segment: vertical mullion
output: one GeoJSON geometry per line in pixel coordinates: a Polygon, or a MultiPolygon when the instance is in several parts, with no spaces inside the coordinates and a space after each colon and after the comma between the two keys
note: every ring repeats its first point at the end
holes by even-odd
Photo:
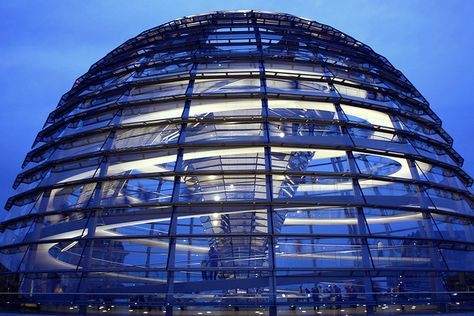
{"type": "MultiPolygon", "coordinates": [[[[260,89],[262,96],[262,106],[263,126],[265,139],[265,143],[268,144],[264,149],[265,158],[266,180],[266,192],[267,196],[266,200],[271,203],[273,199],[272,177],[271,170],[271,150],[269,145],[270,141],[268,115],[268,101],[266,87],[265,68],[261,38],[254,11],[252,13],[252,20],[256,38],[257,45],[260,55],[259,63],[260,79],[260,89]]],[[[268,250],[268,263],[270,270],[269,285],[269,308],[270,316],[276,315],[276,286],[274,248],[274,239],[273,216],[273,207],[270,205],[267,209],[268,250]]]]}
{"type": "Polygon", "coordinates": [[[170,224],[168,234],[168,239],[169,243],[168,250],[168,255],[166,267],[167,275],[166,311],[166,315],[169,316],[173,314],[174,296],[174,289],[175,273],[174,269],[175,265],[177,220],[177,206],[173,205],[179,200],[179,196],[181,181],[181,176],[176,175],[176,172],[181,171],[181,167],[183,159],[183,152],[184,150],[182,146],[185,141],[185,135],[187,123],[193,90],[197,65],[195,61],[190,72],[190,78],[186,92],[186,99],[181,118],[181,122],[180,134],[178,140],[178,151],[174,171],[175,172],[173,189],[171,201],[173,203],[170,224]]]}

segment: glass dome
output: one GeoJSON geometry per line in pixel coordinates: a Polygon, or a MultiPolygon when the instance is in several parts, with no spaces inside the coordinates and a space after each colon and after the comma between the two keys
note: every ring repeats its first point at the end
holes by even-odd
{"type": "Polygon", "coordinates": [[[289,15],[254,11],[225,11],[185,17],[149,30],[121,45],[95,64],[77,80],[49,116],[13,185],[17,192],[8,200],[1,228],[0,247],[1,277],[5,304],[30,303],[45,309],[129,311],[162,309],[167,312],[244,310],[255,309],[257,313],[283,314],[294,308],[342,306],[363,312],[379,305],[442,306],[470,301],[474,283],[473,197],[468,188],[473,180],[461,169],[462,159],[452,148],[452,138],[441,128],[441,122],[427,102],[400,71],[366,45],[326,25],[289,15]]]}

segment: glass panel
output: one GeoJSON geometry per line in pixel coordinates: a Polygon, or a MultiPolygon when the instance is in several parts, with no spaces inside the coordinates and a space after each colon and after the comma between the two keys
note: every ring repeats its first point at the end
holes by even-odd
{"type": "Polygon", "coordinates": [[[352,68],[340,67],[342,68],[332,66],[327,64],[327,67],[334,76],[334,80],[340,82],[350,82],[357,85],[357,82],[367,83],[373,85],[384,85],[379,77],[372,73],[366,73],[352,68]]]}
{"type": "Polygon", "coordinates": [[[39,193],[36,193],[25,196],[18,199],[13,200],[13,204],[3,219],[3,220],[7,220],[28,214],[32,214],[37,213],[40,208],[43,196],[43,192],[39,193]]]}
{"type": "Polygon", "coordinates": [[[269,116],[273,116],[287,118],[295,117],[295,118],[323,120],[328,121],[333,121],[338,119],[337,113],[334,104],[330,103],[313,101],[291,100],[272,99],[268,99],[268,110],[269,116]]]}
{"type": "MultiPolygon", "coordinates": [[[[82,299],[87,300],[89,307],[87,314],[93,314],[101,310],[107,312],[122,314],[135,313],[156,313],[160,312],[158,307],[151,307],[149,306],[165,305],[165,299],[167,291],[167,272],[163,271],[116,271],[112,272],[88,272],[87,279],[83,279],[81,285],[85,294],[81,295],[82,299]]],[[[156,259],[158,255],[153,248],[151,249],[150,256],[150,266],[154,263],[151,261],[156,259]]]]}
{"type": "Polygon", "coordinates": [[[237,45],[227,44],[220,44],[213,42],[214,46],[210,46],[214,49],[204,51],[200,51],[202,55],[207,57],[210,56],[217,56],[215,57],[226,56],[224,57],[238,55],[240,58],[246,56],[250,55],[254,55],[261,56],[258,50],[257,45],[253,44],[243,45],[244,44],[237,45]]]}
{"type": "Polygon", "coordinates": [[[260,92],[260,83],[259,79],[253,79],[225,78],[220,79],[196,79],[193,88],[193,93],[196,94],[228,93],[237,93],[260,92]]]}
{"type": "Polygon", "coordinates": [[[260,271],[221,270],[216,273],[212,271],[195,271],[191,272],[181,271],[175,272],[174,296],[177,301],[189,304],[200,304],[204,303],[218,305],[226,305],[221,308],[210,306],[204,306],[200,309],[193,309],[193,314],[201,315],[202,314],[221,315],[232,314],[233,312],[245,315],[268,315],[265,308],[257,304],[268,304],[269,282],[268,272],[260,271]],[[238,305],[238,308],[232,309],[231,305],[238,305]],[[252,306],[247,308],[245,305],[252,306]],[[216,279],[213,278],[217,275],[216,279]]]}
{"type": "Polygon", "coordinates": [[[429,219],[428,215],[418,212],[411,212],[389,209],[382,209],[364,208],[365,217],[371,234],[373,235],[388,236],[428,238],[439,238],[441,237],[435,224],[429,219]]]}
{"type": "Polygon", "coordinates": [[[450,270],[470,271],[474,270],[474,249],[469,246],[466,250],[456,249],[451,249],[452,245],[443,245],[441,248],[441,252],[450,270]],[[442,247],[445,246],[446,248],[442,247]]]}
{"type": "Polygon", "coordinates": [[[177,149],[172,149],[167,151],[139,152],[115,155],[116,156],[110,156],[107,161],[106,176],[127,175],[132,175],[153,173],[173,171],[175,166],[177,149]]]}
{"type": "Polygon", "coordinates": [[[189,117],[211,118],[218,117],[231,117],[254,116],[262,116],[262,103],[260,99],[225,99],[221,100],[193,100],[190,107],[189,113],[189,117]]]}
{"type": "Polygon", "coordinates": [[[264,208],[258,208],[251,206],[235,206],[224,205],[220,206],[192,207],[187,208],[183,207],[177,210],[177,234],[203,234],[212,235],[216,234],[220,235],[239,234],[257,234],[268,233],[268,220],[267,218],[268,210],[264,208]]]}
{"type": "Polygon", "coordinates": [[[147,146],[158,145],[172,144],[177,142],[179,136],[180,126],[175,124],[170,124],[166,125],[162,125],[122,130],[117,131],[113,140],[112,149],[131,148],[147,146]]]}
{"type": "Polygon", "coordinates": [[[300,171],[317,172],[329,172],[340,173],[349,172],[349,166],[345,151],[335,150],[300,148],[282,147],[272,147],[271,152],[272,170],[300,171]]]}
{"type": "Polygon", "coordinates": [[[345,96],[349,96],[350,98],[361,99],[366,99],[368,98],[368,94],[367,90],[362,89],[338,84],[334,84],[334,86],[341,95],[345,96]]]}
{"type": "Polygon", "coordinates": [[[20,246],[18,247],[14,247],[4,248],[0,250],[0,263],[3,268],[4,266],[5,272],[17,272],[18,269],[23,260],[28,249],[28,246],[20,246]]]}
{"type": "Polygon", "coordinates": [[[80,283],[82,274],[78,273],[63,272],[59,273],[49,272],[51,273],[30,273],[24,274],[20,284],[19,292],[21,293],[22,300],[30,301],[33,303],[43,303],[44,305],[48,305],[52,303],[64,304],[66,299],[72,301],[74,296],[77,292],[78,287],[80,283]],[[62,294],[60,295],[54,295],[56,294],[62,294]]]}
{"type": "Polygon", "coordinates": [[[31,169],[40,164],[51,156],[55,149],[55,147],[48,147],[35,152],[31,152],[27,155],[23,164],[24,166],[24,170],[28,170],[31,169]]]}
{"type": "Polygon", "coordinates": [[[202,123],[188,124],[186,127],[186,143],[194,142],[198,143],[211,142],[240,142],[259,141],[263,141],[264,132],[262,123],[252,123],[231,122],[227,123],[214,124],[210,123],[202,123]]]}
{"type": "Polygon", "coordinates": [[[163,203],[170,202],[171,200],[174,184],[174,177],[155,177],[153,178],[139,178],[123,179],[105,182],[102,183],[100,205],[124,205],[149,203],[163,203]]]}
{"type": "Polygon", "coordinates": [[[90,217],[90,213],[82,211],[84,212],[65,212],[57,214],[45,215],[39,218],[36,218],[34,223],[25,238],[24,242],[36,242],[40,240],[44,241],[47,240],[55,240],[67,238],[79,238],[87,234],[87,222],[90,217]]]}
{"type": "Polygon", "coordinates": [[[405,206],[421,207],[428,203],[426,196],[417,186],[409,183],[403,183],[384,181],[365,179],[359,179],[359,183],[367,203],[378,205],[405,206]]]}
{"type": "Polygon", "coordinates": [[[20,268],[20,271],[53,271],[72,270],[76,270],[80,261],[84,250],[85,242],[81,240],[66,240],[59,242],[54,242],[45,244],[31,245],[20,268]]]}
{"type": "Polygon", "coordinates": [[[188,81],[179,81],[175,82],[172,82],[155,84],[136,87],[131,89],[128,96],[123,96],[119,102],[127,102],[143,100],[150,100],[180,95],[184,95],[188,86],[188,81]]]}
{"type": "Polygon", "coordinates": [[[85,100],[80,103],[72,109],[73,110],[67,114],[70,116],[80,113],[85,112],[90,109],[99,107],[104,108],[113,104],[117,104],[122,96],[122,92],[117,93],[116,91],[111,93],[103,93],[90,96],[85,100]]]}
{"type": "MultiPolygon", "coordinates": [[[[348,277],[334,276],[320,276],[312,271],[295,271],[279,271],[276,279],[277,297],[277,301],[292,306],[298,307],[298,313],[308,312],[308,314],[324,314],[324,311],[319,311],[320,307],[318,307],[318,312],[314,311],[313,305],[321,305],[331,307],[338,304],[347,304],[352,302],[357,305],[365,299],[365,282],[364,278],[353,276],[348,277]],[[305,310],[304,305],[310,305],[305,310]]],[[[288,307],[282,307],[281,312],[279,309],[278,314],[286,315],[288,307]]],[[[296,315],[297,311],[290,311],[296,315]]],[[[336,313],[340,313],[337,309],[336,313]]]]}
{"type": "Polygon", "coordinates": [[[97,213],[96,236],[102,236],[112,235],[115,236],[162,236],[168,234],[171,217],[171,208],[167,207],[154,207],[156,208],[119,209],[107,210],[101,211],[97,213]]]}
{"type": "Polygon", "coordinates": [[[276,75],[292,76],[297,77],[309,77],[324,78],[326,74],[324,69],[321,65],[307,64],[287,63],[269,60],[265,62],[265,72],[269,75],[275,74],[276,75]]]}
{"type": "Polygon", "coordinates": [[[372,140],[383,141],[393,143],[398,143],[402,142],[402,141],[396,134],[378,131],[379,130],[374,130],[370,129],[354,127],[348,127],[348,131],[351,136],[355,138],[366,139],[372,140]]]}
{"type": "MultiPolygon", "coordinates": [[[[275,208],[273,213],[274,231],[278,233],[286,234],[334,235],[332,234],[355,235],[360,234],[356,209],[352,208],[320,207],[292,207],[290,208],[275,208]]],[[[360,224],[366,226],[363,222],[360,224]]]]}
{"type": "Polygon", "coordinates": [[[471,272],[448,272],[443,275],[443,280],[445,283],[446,289],[451,292],[452,297],[459,301],[472,300],[473,295],[472,290],[474,286],[474,274],[471,272]]]}
{"type": "Polygon", "coordinates": [[[154,65],[154,67],[147,68],[142,71],[138,76],[140,78],[145,78],[149,79],[154,78],[160,78],[175,75],[184,75],[189,73],[191,69],[193,64],[189,61],[180,62],[166,65],[160,64],[154,65]]]}
{"type": "Polygon", "coordinates": [[[85,251],[91,256],[87,261],[84,259],[81,263],[85,268],[92,269],[123,270],[131,268],[138,269],[147,269],[162,268],[166,267],[168,253],[169,239],[161,238],[153,238],[147,237],[145,238],[121,239],[97,239],[89,242],[85,251]]]}
{"type": "Polygon", "coordinates": [[[34,225],[32,220],[25,220],[23,221],[17,221],[13,223],[6,226],[3,231],[0,235],[0,246],[12,245],[17,243],[21,243],[27,235],[34,225]]]}
{"type": "Polygon", "coordinates": [[[298,80],[271,79],[270,79],[266,80],[268,94],[269,93],[282,93],[293,94],[316,95],[323,95],[325,96],[330,95],[335,93],[331,92],[328,84],[324,82],[318,82],[298,80]]]}
{"type": "Polygon", "coordinates": [[[54,189],[51,192],[47,202],[46,211],[61,211],[69,209],[76,208],[86,207],[90,204],[96,184],[97,183],[90,183],[86,184],[70,186],[54,189]]]}
{"type": "Polygon", "coordinates": [[[444,265],[437,249],[432,246],[432,242],[422,240],[396,239],[368,239],[368,242],[374,266],[378,268],[412,267],[421,269],[432,268],[444,268],[444,265]]]}
{"type": "MultiPolygon", "coordinates": [[[[431,310],[429,305],[437,301],[444,301],[448,298],[444,297],[444,287],[442,286],[440,276],[435,273],[428,273],[419,271],[413,272],[406,272],[400,273],[386,273],[390,276],[371,277],[376,300],[380,303],[386,302],[386,304],[409,304],[420,308],[415,310],[424,313],[428,313],[433,314],[438,313],[437,307],[433,306],[431,310]],[[421,307],[422,303],[427,304],[421,307]]],[[[400,311],[395,312],[400,313],[400,311]]]]}
{"type": "Polygon", "coordinates": [[[209,270],[207,278],[213,280],[217,280],[222,272],[218,268],[239,268],[248,267],[246,268],[268,267],[268,238],[264,237],[253,237],[249,236],[237,237],[234,236],[230,237],[194,238],[180,238],[176,240],[175,267],[184,268],[202,269],[205,267],[209,270]]]}
{"type": "Polygon", "coordinates": [[[49,174],[51,167],[40,168],[34,171],[28,170],[21,173],[23,174],[18,175],[13,186],[15,189],[15,194],[19,194],[36,188],[45,176],[45,175],[49,174]]]}
{"type": "Polygon", "coordinates": [[[250,62],[230,60],[219,60],[209,63],[199,63],[197,69],[197,75],[203,74],[207,75],[214,74],[226,75],[227,74],[244,74],[253,73],[257,75],[259,74],[259,64],[255,62],[250,62]]]}
{"type": "Polygon", "coordinates": [[[98,174],[97,170],[98,171],[102,157],[96,157],[88,159],[76,161],[68,163],[58,164],[54,165],[45,176],[41,182],[39,186],[44,186],[49,185],[63,183],[85,179],[89,179],[92,178],[98,174]]]}
{"type": "Polygon", "coordinates": [[[474,203],[467,197],[458,193],[453,192],[440,189],[436,188],[429,188],[426,190],[436,209],[451,212],[464,214],[473,216],[474,212],[474,203]]]}
{"type": "Polygon", "coordinates": [[[459,178],[454,171],[420,161],[416,161],[416,167],[421,179],[429,181],[433,183],[443,184],[444,185],[449,186],[460,189],[466,190],[466,186],[464,184],[459,178]]]}
{"type": "Polygon", "coordinates": [[[84,118],[70,122],[58,137],[62,137],[87,131],[107,126],[111,122],[115,115],[115,111],[106,112],[94,115],[90,115],[84,118]]]}
{"type": "Polygon", "coordinates": [[[440,147],[434,146],[423,141],[415,139],[409,139],[410,142],[419,154],[425,157],[438,161],[447,163],[456,167],[458,164],[454,162],[454,160],[449,156],[445,150],[440,147]]]}
{"type": "Polygon", "coordinates": [[[193,176],[186,176],[181,178],[179,200],[183,202],[216,201],[249,201],[266,199],[265,175],[195,175],[193,176]]]}
{"type": "Polygon", "coordinates": [[[123,109],[120,119],[120,124],[126,124],[144,122],[152,122],[165,120],[175,118],[181,118],[184,106],[184,100],[183,102],[161,103],[157,103],[149,105],[140,106],[136,106],[136,105],[123,109]]]}
{"type": "Polygon", "coordinates": [[[218,148],[220,149],[211,148],[204,150],[186,149],[183,155],[182,164],[178,170],[189,172],[200,171],[232,171],[243,170],[248,171],[265,170],[265,162],[264,147],[245,147],[243,148],[218,148]]]}
{"type": "Polygon", "coordinates": [[[343,145],[347,143],[348,146],[349,139],[344,137],[339,126],[335,125],[320,125],[308,123],[300,123],[283,122],[279,123],[270,123],[269,126],[270,139],[272,142],[283,143],[296,143],[319,144],[343,145]]]}
{"type": "Polygon", "coordinates": [[[362,252],[362,247],[358,238],[344,239],[340,238],[326,239],[316,239],[289,237],[279,237],[274,240],[275,246],[275,255],[276,267],[301,268],[350,268],[355,269],[363,267],[362,252]]]}
{"type": "Polygon", "coordinates": [[[85,137],[72,140],[60,143],[56,148],[56,149],[51,156],[50,159],[51,160],[61,159],[69,157],[88,153],[92,153],[101,150],[108,136],[108,133],[100,133],[102,134],[89,135],[85,137]]]}
{"type": "Polygon", "coordinates": [[[392,121],[389,115],[385,113],[377,111],[364,108],[346,105],[342,104],[341,107],[348,120],[354,122],[363,123],[375,126],[381,126],[390,128],[394,128],[392,121]]]}
{"type": "Polygon", "coordinates": [[[420,123],[402,116],[401,116],[397,118],[401,121],[401,123],[405,130],[410,130],[408,131],[414,132],[420,135],[424,136],[446,143],[446,139],[445,141],[436,131],[433,127],[426,126],[420,123]]]}
{"type": "Polygon", "coordinates": [[[273,175],[273,198],[280,200],[313,200],[317,197],[318,201],[333,200],[343,201],[342,197],[347,197],[348,200],[354,200],[354,192],[351,178],[332,178],[320,176],[287,176],[273,175]]]}
{"type": "Polygon", "coordinates": [[[432,216],[444,239],[459,241],[473,242],[471,241],[474,240],[474,223],[470,219],[431,213],[431,217],[432,216]]]}
{"type": "Polygon", "coordinates": [[[403,178],[412,179],[410,168],[406,159],[402,158],[385,156],[381,155],[361,153],[359,152],[353,152],[356,163],[360,173],[381,176],[385,176],[403,178]]]}

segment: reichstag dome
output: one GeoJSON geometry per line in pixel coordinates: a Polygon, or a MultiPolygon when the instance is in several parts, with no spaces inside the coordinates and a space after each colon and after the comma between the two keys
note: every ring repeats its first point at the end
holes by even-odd
{"type": "Polygon", "coordinates": [[[7,201],[0,228],[0,283],[3,308],[83,314],[96,313],[191,315],[282,315],[340,313],[362,314],[428,310],[444,311],[474,306],[474,197],[469,188],[474,180],[461,169],[463,159],[452,147],[453,141],[425,99],[400,71],[369,47],[332,27],[292,15],[253,11],[220,11],[178,19],[144,32],[119,46],[92,66],[60,100],[36,138],[13,185],[16,193],[7,201]]]}

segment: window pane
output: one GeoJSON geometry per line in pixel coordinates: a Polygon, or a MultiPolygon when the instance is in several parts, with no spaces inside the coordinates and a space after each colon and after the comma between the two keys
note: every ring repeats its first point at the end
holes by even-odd
{"type": "Polygon", "coordinates": [[[128,175],[132,175],[152,173],[173,171],[176,161],[176,156],[177,150],[174,149],[166,151],[140,152],[121,154],[110,156],[107,161],[106,172],[106,176],[128,175]]]}
{"type": "Polygon", "coordinates": [[[322,102],[312,101],[292,100],[272,99],[268,99],[268,108],[269,116],[273,116],[287,118],[295,117],[296,118],[313,119],[331,121],[339,119],[338,118],[334,105],[335,104],[322,102]]]}
{"type": "Polygon", "coordinates": [[[444,265],[437,249],[432,246],[432,242],[421,240],[412,240],[406,239],[402,240],[394,239],[368,239],[369,247],[374,265],[378,268],[412,267],[422,269],[439,267],[437,268],[444,268],[444,265]]]}
{"type": "MultiPolygon", "coordinates": [[[[162,268],[166,267],[168,252],[169,240],[164,238],[148,238],[114,239],[97,239],[89,242],[85,251],[91,256],[87,261],[83,258],[81,264],[85,269],[107,269],[107,271],[133,269],[144,269],[162,268]]],[[[73,246],[69,251],[75,248],[73,246]]]]}
{"type": "Polygon", "coordinates": [[[144,122],[152,122],[165,120],[175,118],[180,118],[182,114],[184,106],[184,100],[183,102],[163,103],[157,103],[149,105],[139,106],[133,105],[135,106],[128,107],[123,110],[120,119],[120,124],[126,124],[144,122]]]}
{"type": "Polygon", "coordinates": [[[371,235],[407,237],[432,238],[439,238],[441,237],[435,224],[430,220],[428,216],[418,212],[411,212],[388,209],[382,209],[364,208],[364,213],[371,235]]]}
{"type": "Polygon", "coordinates": [[[52,190],[47,202],[46,211],[61,211],[69,209],[76,208],[86,207],[90,205],[92,201],[93,193],[95,189],[96,183],[89,183],[80,185],[68,186],[52,190]]]}
{"type": "Polygon", "coordinates": [[[425,194],[415,185],[408,183],[403,183],[384,181],[364,179],[360,179],[359,183],[367,203],[382,205],[407,206],[422,207],[429,202],[427,199],[425,194]]]}
{"type": "MultiPolygon", "coordinates": [[[[218,268],[234,268],[239,267],[241,268],[268,267],[268,254],[267,249],[268,245],[268,241],[266,237],[254,237],[246,236],[244,237],[223,237],[201,238],[180,238],[176,240],[175,267],[184,268],[202,269],[207,268],[210,276],[210,271],[217,272],[217,276],[222,273],[218,268]]],[[[214,279],[211,275],[209,279],[214,279]]]]}
{"type": "Polygon", "coordinates": [[[351,144],[349,138],[342,134],[340,127],[336,125],[322,125],[309,123],[271,122],[269,125],[270,141],[277,143],[282,143],[311,144],[331,145],[333,146],[338,145],[342,146],[351,144]]]}
{"type": "Polygon", "coordinates": [[[469,219],[433,213],[431,213],[433,218],[443,237],[444,238],[450,240],[454,240],[470,242],[474,239],[474,223],[469,219]]]}
{"type": "Polygon", "coordinates": [[[259,75],[259,64],[255,62],[250,62],[230,60],[218,60],[218,61],[207,63],[199,63],[197,69],[197,74],[198,76],[203,74],[207,76],[214,74],[218,75],[233,74],[231,75],[242,74],[252,74],[259,75]]]}
{"type": "Polygon", "coordinates": [[[128,96],[123,96],[119,102],[129,102],[143,100],[151,100],[165,98],[180,95],[184,95],[188,86],[188,81],[178,81],[176,82],[162,83],[150,85],[141,86],[131,89],[128,96]]]}
{"type": "Polygon", "coordinates": [[[300,171],[317,172],[331,172],[340,173],[349,172],[349,166],[345,152],[337,150],[314,149],[283,147],[277,147],[273,146],[271,150],[272,170],[300,171]]]}
{"type": "Polygon", "coordinates": [[[231,117],[254,116],[262,116],[262,103],[260,99],[224,99],[219,101],[211,100],[192,100],[189,112],[189,117],[211,118],[218,117],[231,117]]]}
{"type": "Polygon", "coordinates": [[[318,239],[300,238],[280,237],[275,239],[275,255],[276,267],[288,267],[295,268],[299,267],[316,268],[351,268],[355,269],[363,267],[362,252],[359,238],[343,239],[318,239]]]}
{"type": "Polygon", "coordinates": [[[358,107],[346,105],[341,105],[342,108],[348,120],[354,122],[363,123],[375,126],[381,126],[390,128],[394,127],[390,117],[388,114],[381,112],[369,109],[358,107]]]}
{"type": "Polygon", "coordinates": [[[265,175],[205,175],[183,176],[181,180],[179,200],[185,202],[213,201],[217,202],[222,201],[249,201],[266,199],[265,175]]]}
{"type": "Polygon", "coordinates": [[[169,124],[167,125],[162,125],[122,130],[117,131],[113,140],[112,148],[115,149],[140,147],[156,145],[156,146],[175,143],[178,141],[180,126],[173,124],[169,124]]]}
{"type": "Polygon", "coordinates": [[[58,145],[49,160],[63,159],[68,157],[75,156],[88,153],[92,153],[101,150],[108,136],[108,133],[100,133],[102,134],[91,135],[81,138],[64,142],[58,145]]]}
{"type": "Polygon", "coordinates": [[[314,200],[316,196],[319,202],[328,201],[326,202],[335,201],[354,201],[354,192],[351,178],[332,178],[320,176],[287,176],[273,175],[273,198],[277,200],[290,200],[292,201],[299,200],[303,201],[308,200],[314,200]]]}
{"type": "Polygon", "coordinates": [[[184,75],[189,74],[193,64],[189,61],[185,61],[180,63],[167,64],[158,64],[153,66],[155,67],[150,67],[145,69],[139,73],[138,78],[145,78],[149,79],[154,78],[160,78],[169,76],[184,75]]]}
{"type": "Polygon", "coordinates": [[[268,210],[264,208],[259,208],[252,206],[242,206],[217,205],[202,207],[197,206],[193,207],[182,207],[177,209],[177,234],[205,234],[212,235],[216,234],[220,235],[239,234],[259,234],[268,233],[268,220],[267,218],[268,210]]]}
{"type": "Polygon", "coordinates": [[[196,79],[193,88],[193,94],[202,94],[225,93],[260,92],[260,83],[259,79],[250,79],[228,78],[223,79],[196,79]]]}
{"type": "Polygon", "coordinates": [[[186,150],[183,155],[182,166],[180,166],[180,170],[189,172],[200,171],[232,171],[243,170],[248,171],[265,170],[265,160],[263,147],[246,147],[244,148],[226,148],[201,150],[189,149],[186,150]]]}
{"type": "Polygon", "coordinates": [[[450,270],[472,271],[474,268],[474,249],[471,247],[467,247],[467,249],[453,249],[453,245],[446,244],[441,246],[441,252],[450,270]]]}
{"type": "Polygon", "coordinates": [[[320,95],[324,96],[330,95],[335,93],[331,92],[328,84],[324,82],[319,82],[296,80],[274,79],[267,79],[266,81],[268,93],[278,93],[295,94],[316,95],[320,95]]]}
{"type": "Polygon", "coordinates": [[[373,154],[369,154],[357,152],[354,152],[354,158],[361,173],[366,174],[381,176],[386,176],[403,178],[412,179],[410,168],[406,159],[402,158],[385,156],[373,154]]]}
{"type": "MultiPolygon", "coordinates": [[[[303,234],[318,235],[333,234],[356,235],[360,234],[356,210],[353,208],[316,207],[315,207],[294,207],[290,208],[275,208],[273,217],[274,221],[274,230],[282,234],[303,234]]],[[[365,226],[362,222],[361,224],[365,226]]]]}
{"type": "Polygon", "coordinates": [[[171,208],[167,207],[155,207],[153,208],[138,208],[118,209],[104,210],[97,213],[96,235],[101,236],[108,235],[121,236],[119,235],[130,236],[149,236],[166,235],[168,234],[171,217],[171,208]]]}
{"type": "Polygon", "coordinates": [[[213,124],[211,123],[189,123],[186,128],[186,142],[190,143],[191,142],[201,143],[208,142],[238,142],[259,141],[263,141],[263,135],[264,135],[262,123],[250,123],[230,122],[228,123],[213,124]]]}
{"type": "Polygon", "coordinates": [[[458,193],[436,188],[428,188],[427,192],[434,205],[436,209],[455,213],[459,213],[473,216],[474,212],[474,203],[467,197],[463,195],[458,193]]]}
{"type": "Polygon", "coordinates": [[[421,179],[434,183],[442,184],[448,186],[460,189],[466,190],[466,186],[459,178],[454,171],[430,164],[419,161],[416,161],[416,167],[421,179]]]}
{"type": "Polygon", "coordinates": [[[102,185],[100,205],[121,205],[170,202],[172,195],[174,183],[174,177],[157,177],[155,178],[137,178],[125,179],[103,182],[102,185]]]}

